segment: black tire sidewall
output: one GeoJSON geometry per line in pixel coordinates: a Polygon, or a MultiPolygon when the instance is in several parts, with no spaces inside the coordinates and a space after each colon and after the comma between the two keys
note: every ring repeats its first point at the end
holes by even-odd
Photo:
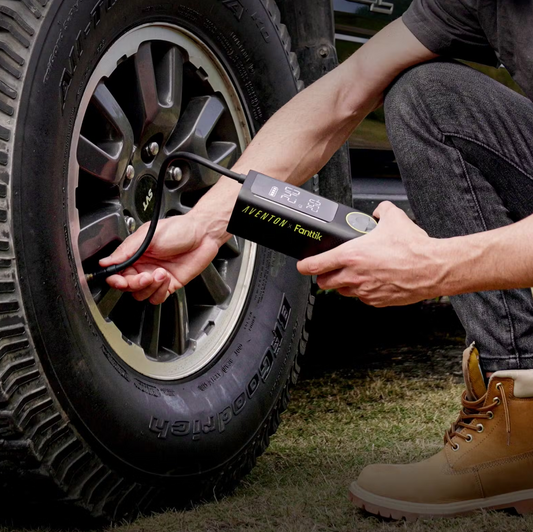
{"type": "Polygon", "coordinates": [[[68,198],[68,167],[72,130],[83,89],[100,57],[116,38],[138,24],[166,21],[187,28],[213,47],[239,87],[250,114],[252,129],[257,130],[275,111],[296,93],[296,84],[285,49],[267,11],[259,0],[243,2],[245,9],[240,15],[219,0],[191,1],[150,6],[145,0],[119,0],[107,11],[108,2],[81,0],[75,3],[55,1],[33,49],[19,109],[13,171],[15,248],[23,298],[33,340],[54,394],[76,428],[105,461],[138,479],[196,476],[215,470],[238,455],[266,423],[290,374],[304,323],[309,282],[297,274],[294,261],[267,250],[259,249],[251,292],[235,333],[210,369],[183,382],[162,382],[139,375],[115,355],[96,326],[84,299],[71,249],[68,198]],[[83,51],[65,98],[64,73],[77,36],[90,26],[89,34],[83,41],[83,51]],[[101,5],[99,24],[95,25],[94,7],[101,5]]]}

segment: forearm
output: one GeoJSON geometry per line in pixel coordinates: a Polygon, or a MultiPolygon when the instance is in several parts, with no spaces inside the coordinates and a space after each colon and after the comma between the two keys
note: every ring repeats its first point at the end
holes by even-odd
{"type": "Polygon", "coordinates": [[[467,236],[436,241],[436,251],[435,256],[441,272],[440,286],[439,295],[455,295],[463,293],[491,290],[533,287],[533,249],[531,236],[533,232],[533,217],[529,217],[517,223],[491,231],[467,236]]]}
{"type": "Polygon", "coordinates": [[[236,170],[245,173],[252,169],[260,171],[281,180],[300,185],[320,170],[347,139],[351,133],[371,110],[378,105],[382,96],[382,92],[370,91],[366,92],[360,87],[353,87],[353,71],[357,69],[357,56],[350,60],[300,93],[274,115],[263,127],[237,163],[236,170]]]}
{"type": "MultiPolygon", "coordinates": [[[[398,19],[381,31],[345,62],[296,96],[274,115],[263,127],[234,167],[235,171],[245,174],[252,170],[256,170],[283,181],[298,185],[303,183],[320,170],[340,147],[368,113],[380,105],[385,90],[398,74],[408,67],[435,57],[410,32],[398,19]]],[[[198,203],[196,211],[201,211],[202,221],[210,223],[214,234],[229,219],[239,190],[237,184],[223,177],[212,190],[198,203]],[[209,217],[212,212],[218,213],[216,221],[209,217]]],[[[224,238],[230,237],[226,232],[224,238]]]]}
{"type": "MultiPolygon", "coordinates": [[[[350,133],[379,102],[382,94],[368,95],[361,95],[361,102],[353,109],[349,102],[350,97],[346,92],[349,88],[348,78],[350,73],[347,66],[343,65],[299,94],[273,116],[263,127],[232,170],[246,175],[250,170],[256,170],[283,181],[300,186],[322,168],[348,137],[350,133]]],[[[222,177],[217,184],[199,203],[196,210],[198,214],[203,216],[203,221],[209,223],[211,232],[215,235],[223,229],[222,240],[228,239],[230,235],[223,230],[230,217],[240,186],[235,181],[222,177]],[[207,214],[217,212],[217,220],[207,214]]]]}

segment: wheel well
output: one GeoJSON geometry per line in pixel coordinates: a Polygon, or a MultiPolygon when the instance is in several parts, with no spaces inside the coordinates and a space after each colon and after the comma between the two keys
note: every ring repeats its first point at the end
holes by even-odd
{"type": "MultiPolygon", "coordinates": [[[[339,65],[335,44],[334,14],[332,0],[278,0],[277,3],[281,12],[282,21],[287,27],[292,40],[292,49],[297,55],[301,71],[301,80],[308,86],[339,65]]],[[[350,162],[348,145],[346,144],[332,157],[330,161],[319,174],[320,193],[324,196],[336,201],[351,205],[352,199],[350,162]]]]}

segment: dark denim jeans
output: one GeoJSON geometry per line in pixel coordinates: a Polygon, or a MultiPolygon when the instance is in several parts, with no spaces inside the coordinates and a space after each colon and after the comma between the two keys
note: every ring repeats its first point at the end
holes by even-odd
{"type": "MultiPolygon", "coordinates": [[[[418,222],[432,237],[442,238],[470,234],[509,225],[533,213],[533,103],[486,76],[464,65],[446,61],[435,61],[412,68],[399,77],[388,91],[385,102],[387,128],[412,207],[418,222]]],[[[452,304],[467,332],[467,344],[474,340],[480,352],[484,371],[533,368],[533,299],[531,289],[469,293],[453,297],[452,304]]],[[[533,245],[532,236],[523,245],[533,245]]]]}

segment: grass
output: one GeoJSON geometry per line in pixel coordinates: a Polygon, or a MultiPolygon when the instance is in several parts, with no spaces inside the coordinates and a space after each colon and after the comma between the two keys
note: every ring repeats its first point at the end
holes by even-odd
{"type": "Polygon", "coordinates": [[[367,118],[354,130],[350,137],[349,142],[351,148],[368,148],[386,150],[390,150],[391,146],[387,134],[385,124],[381,122],[367,118]]]}
{"type": "Polygon", "coordinates": [[[459,377],[462,342],[460,327],[447,305],[429,305],[400,310],[377,311],[363,308],[361,304],[337,300],[337,295],[327,295],[318,317],[323,325],[310,350],[304,375],[296,389],[282,424],[270,447],[251,474],[232,495],[220,501],[210,502],[185,512],[171,511],[141,518],[130,524],[116,525],[107,532],[164,532],[168,531],[207,532],[263,532],[434,531],[476,532],[481,531],[533,531],[533,517],[524,518],[503,513],[484,513],[460,519],[427,521],[411,524],[376,519],[354,508],[347,498],[347,488],[366,464],[377,462],[408,462],[429,456],[441,448],[443,432],[456,417],[462,388],[459,377]],[[347,343],[346,322],[359,323],[364,319],[368,320],[358,335],[351,330],[351,342],[347,343]],[[354,334],[358,339],[356,352],[353,340],[354,334]]]}

